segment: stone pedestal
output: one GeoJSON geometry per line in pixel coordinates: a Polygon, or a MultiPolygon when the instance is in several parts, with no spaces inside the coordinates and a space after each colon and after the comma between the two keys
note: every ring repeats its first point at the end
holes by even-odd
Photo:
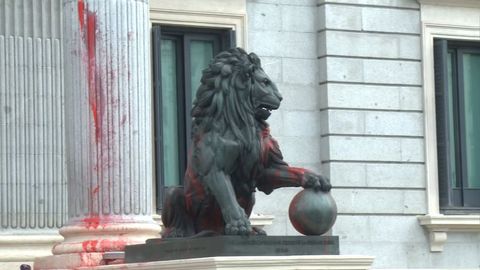
{"type": "Polygon", "coordinates": [[[300,270],[304,269],[313,270],[369,270],[373,262],[374,257],[362,256],[328,255],[305,255],[303,256],[247,256],[225,257],[213,257],[177,260],[126,264],[79,268],[79,270],[91,270],[124,269],[161,270],[165,269],[186,270],[225,270],[229,269],[242,270],[300,270]]]}
{"type": "Polygon", "coordinates": [[[160,227],[152,220],[152,138],[150,70],[148,0],[64,0],[63,11],[64,16],[63,29],[65,80],[65,139],[68,179],[69,222],[59,230],[65,240],[52,249],[54,256],[36,259],[34,269],[55,269],[76,268],[87,265],[99,265],[103,263],[102,252],[123,250],[126,245],[143,243],[147,238],[158,237],[160,227]]]}
{"type": "Polygon", "coordinates": [[[146,244],[142,244],[127,246],[125,252],[125,263],[132,263],[145,262],[210,257],[251,256],[263,255],[261,256],[281,256],[304,255],[339,255],[339,241],[338,236],[253,236],[249,237],[243,236],[229,236],[223,235],[208,237],[188,238],[148,239],[146,244]]]}

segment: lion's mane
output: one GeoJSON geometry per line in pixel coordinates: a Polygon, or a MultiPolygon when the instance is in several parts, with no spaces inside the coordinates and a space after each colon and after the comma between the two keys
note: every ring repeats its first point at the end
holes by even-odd
{"type": "Polygon", "coordinates": [[[225,134],[227,131],[231,131],[237,140],[241,143],[245,150],[249,151],[254,144],[252,144],[258,134],[255,126],[256,122],[251,92],[252,86],[256,83],[253,74],[256,69],[261,69],[261,62],[257,55],[253,53],[247,54],[242,48],[232,48],[217,55],[203,72],[201,80],[201,84],[198,89],[192,111],[192,116],[194,119],[192,125],[192,132],[193,140],[199,139],[197,135],[213,131],[221,135],[225,134]]]}

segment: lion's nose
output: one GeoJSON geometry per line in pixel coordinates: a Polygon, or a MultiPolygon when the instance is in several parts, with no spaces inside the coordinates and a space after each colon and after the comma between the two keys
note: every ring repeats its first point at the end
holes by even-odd
{"type": "Polygon", "coordinates": [[[277,97],[281,102],[283,99],[282,95],[278,92],[276,93],[275,93],[277,97]]]}

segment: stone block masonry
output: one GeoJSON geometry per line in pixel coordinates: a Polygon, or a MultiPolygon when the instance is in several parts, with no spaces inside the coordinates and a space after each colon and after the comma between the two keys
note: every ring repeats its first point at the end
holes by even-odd
{"type": "MultiPolygon", "coordinates": [[[[263,67],[267,73],[277,85],[284,98],[279,110],[274,112],[268,121],[271,125],[272,134],[279,142],[286,161],[293,165],[305,167],[320,172],[320,138],[321,134],[320,125],[320,108],[318,87],[319,79],[318,71],[317,48],[318,14],[315,0],[248,0],[247,7],[249,38],[248,50],[257,53],[261,58],[263,67]]],[[[288,220],[288,205],[292,198],[299,189],[293,188],[275,192],[267,197],[259,193],[254,211],[260,213],[275,214],[275,223],[266,228],[272,234],[280,235],[291,234],[297,234],[288,220]]]]}

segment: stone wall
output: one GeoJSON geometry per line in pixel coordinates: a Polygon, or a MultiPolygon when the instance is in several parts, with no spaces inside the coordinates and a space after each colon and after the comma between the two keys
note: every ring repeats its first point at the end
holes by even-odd
{"type": "MultiPolygon", "coordinates": [[[[374,255],[374,268],[474,268],[480,266],[480,234],[449,233],[447,242],[442,253],[430,253],[427,234],[417,221],[417,215],[426,214],[423,100],[421,66],[421,35],[419,5],[413,0],[247,0],[248,24],[248,50],[256,52],[261,57],[264,68],[278,86],[284,97],[282,108],[271,115],[272,134],[278,139],[286,160],[292,165],[305,167],[329,175],[335,187],[333,191],[340,213],[332,233],[341,237],[341,254],[374,255]]],[[[0,35],[0,269],[12,269],[4,261],[29,261],[35,256],[48,254],[52,244],[60,239],[54,232],[64,222],[66,215],[66,199],[60,191],[65,191],[65,173],[62,154],[62,117],[61,110],[62,86],[61,50],[58,46],[60,35],[60,19],[49,12],[60,14],[61,0],[0,0],[0,35]],[[34,244],[40,250],[26,249],[34,244]],[[40,234],[26,238],[25,234],[40,234]],[[20,253],[29,255],[19,259],[20,253]],[[16,249],[20,243],[24,250],[16,249]]],[[[275,222],[266,229],[272,235],[297,234],[288,220],[288,206],[292,197],[301,189],[289,188],[276,191],[268,197],[258,192],[255,212],[275,215],[275,222]]]]}
{"type": "MultiPolygon", "coordinates": [[[[338,204],[339,214],[333,233],[341,238],[341,254],[375,255],[374,268],[478,267],[478,234],[452,234],[443,253],[430,253],[427,232],[418,224],[417,216],[427,213],[424,143],[424,127],[421,50],[420,6],[413,0],[323,0],[315,1],[249,0],[247,6],[249,22],[249,50],[259,53],[265,64],[265,69],[273,78],[285,98],[281,110],[272,114],[272,132],[279,140],[286,160],[293,165],[304,166],[329,175],[335,188],[332,192],[338,204]]],[[[275,215],[274,224],[267,229],[272,234],[296,234],[288,219],[288,204],[298,189],[277,190],[269,196],[258,193],[256,212],[275,215]]]]}
{"type": "MultiPolygon", "coordinates": [[[[320,172],[321,166],[321,122],[319,82],[319,70],[317,50],[318,27],[317,4],[314,0],[255,0],[247,2],[248,30],[248,50],[257,53],[262,60],[262,67],[276,84],[284,98],[279,110],[273,112],[269,120],[272,134],[278,141],[286,161],[292,165],[304,167],[320,172]]],[[[295,188],[283,188],[266,197],[262,192],[257,192],[257,204],[254,211],[258,213],[275,215],[274,223],[266,228],[271,235],[297,234],[288,219],[288,208],[291,198],[301,189],[295,188]]]]}
{"type": "Polygon", "coordinates": [[[338,202],[340,214],[334,230],[342,239],[342,253],[371,254],[376,257],[375,267],[396,267],[405,268],[421,262],[420,258],[429,252],[426,238],[417,222],[416,215],[426,214],[423,132],[422,91],[419,6],[413,1],[320,1],[318,11],[321,18],[318,44],[320,69],[323,129],[321,146],[329,150],[323,157],[323,167],[329,174],[335,187],[333,193],[338,202]]]}

